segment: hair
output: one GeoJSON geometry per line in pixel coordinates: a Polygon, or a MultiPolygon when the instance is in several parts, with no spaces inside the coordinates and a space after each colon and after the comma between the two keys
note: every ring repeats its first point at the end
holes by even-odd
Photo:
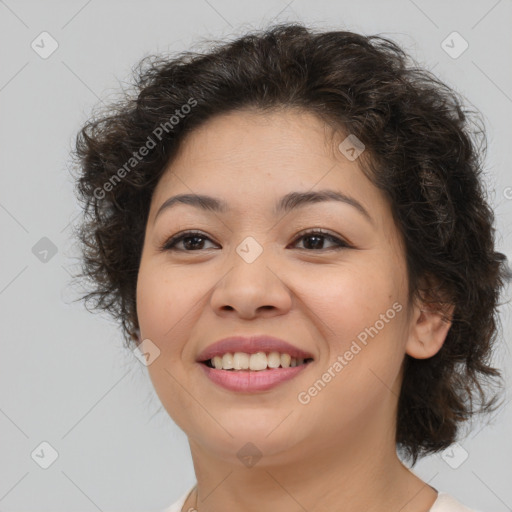
{"type": "Polygon", "coordinates": [[[134,70],[134,91],[87,121],[78,134],[74,154],[78,163],[77,196],[83,207],[83,219],[75,233],[81,243],[82,274],[89,286],[82,297],[88,309],[108,312],[121,326],[127,347],[135,348],[139,328],[136,311],[136,284],[150,202],[154,188],[187,134],[215,115],[252,108],[263,113],[290,107],[314,114],[342,133],[355,135],[366,147],[358,161],[362,170],[386,196],[405,247],[410,301],[419,298],[439,309],[453,304],[452,324],[440,351],[429,359],[415,359],[405,354],[396,425],[396,446],[414,465],[418,457],[445,449],[456,440],[460,425],[477,413],[488,413],[496,408],[497,392],[489,396],[487,386],[502,375],[490,361],[497,335],[499,293],[507,278],[506,256],[494,250],[494,217],[480,179],[486,147],[485,132],[476,113],[465,108],[462,96],[421,67],[394,42],[378,35],[366,36],[347,31],[315,31],[298,23],[276,25],[209,48],[205,53],[186,51],[172,58],[161,55],[145,57],[134,70]]]}

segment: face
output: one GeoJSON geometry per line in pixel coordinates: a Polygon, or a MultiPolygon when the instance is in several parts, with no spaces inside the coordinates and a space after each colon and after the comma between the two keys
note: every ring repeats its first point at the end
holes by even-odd
{"type": "Polygon", "coordinates": [[[248,441],[268,457],[288,461],[337,446],[347,447],[392,430],[401,380],[400,371],[410,333],[405,255],[391,211],[382,193],[367,179],[357,164],[337,148],[346,135],[332,133],[315,115],[290,110],[272,114],[246,110],[215,117],[190,134],[160,180],[152,197],[137,285],[137,309],[142,341],[149,339],[161,352],[148,367],[150,378],[164,407],[193,443],[223,460],[236,460],[236,453],[248,441]],[[229,390],[213,382],[196,360],[201,351],[219,339],[234,335],[249,336],[260,334],[278,337],[311,354],[314,359],[292,378],[264,391],[244,392],[229,390]],[[305,203],[275,213],[275,207],[286,194],[328,191],[351,198],[347,201],[330,200],[305,203]],[[205,194],[226,203],[224,212],[179,202],[159,210],[168,199],[179,194],[205,194]],[[185,234],[189,236],[170,244],[172,237],[185,234]],[[241,247],[256,257],[247,259],[241,247]]]}

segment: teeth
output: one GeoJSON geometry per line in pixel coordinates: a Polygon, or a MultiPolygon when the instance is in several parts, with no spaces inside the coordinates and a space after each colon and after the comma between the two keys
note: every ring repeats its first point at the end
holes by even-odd
{"type": "Polygon", "coordinates": [[[265,353],[263,352],[259,352],[254,354],[253,353],[250,357],[249,364],[249,369],[252,370],[263,370],[267,368],[267,357],[265,353]]]}
{"type": "Polygon", "coordinates": [[[266,355],[268,367],[271,368],[277,368],[280,366],[281,362],[281,357],[279,353],[277,352],[270,352],[267,357],[266,355]]]}
{"type": "Polygon", "coordinates": [[[227,353],[222,356],[222,368],[225,369],[233,369],[234,367],[234,359],[232,354],[231,353],[227,353]]]}
{"type": "Polygon", "coordinates": [[[276,368],[280,367],[285,368],[298,366],[304,364],[304,358],[292,358],[288,353],[280,354],[277,352],[271,352],[268,354],[261,352],[250,354],[239,352],[233,353],[227,353],[222,356],[216,356],[211,359],[210,362],[214,368],[228,370],[245,370],[249,369],[255,371],[260,371],[269,368],[276,368]]]}
{"type": "Polygon", "coordinates": [[[244,370],[249,369],[249,359],[250,361],[249,355],[245,353],[238,352],[234,354],[234,369],[237,370],[244,370]]]}

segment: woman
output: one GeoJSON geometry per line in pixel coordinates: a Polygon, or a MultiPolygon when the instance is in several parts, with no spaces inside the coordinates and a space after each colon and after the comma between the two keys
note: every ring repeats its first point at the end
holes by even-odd
{"type": "Polygon", "coordinates": [[[496,337],[497,305],[504,278],[504,256],[494,250],[494,219],[480,180],[485,140],[456,93],[428,72],[410,64],[404,52],[389,39],[340,31],[316,32],[298,24],[285,24],[247,35],[202,54],[185,53],[174,59],[158,58],[142,63],[135,95],[87,123],[77,138],[78,189],[86,215],[79,234],[84,250],[84,273],[94,284],[86,299],[115,316],[123,327],[128,347],[143,355],[155,390],[171,418],[188,435],[197,481],[168,511],[261,510],[447,512],[470,510],[446,493],[423,482],[398,457],[411,460],[446,449],[455,441],[461,425],[476,413],[492,411],[497,399],[485,386],[501,376],[488,362],[496,337]]]}

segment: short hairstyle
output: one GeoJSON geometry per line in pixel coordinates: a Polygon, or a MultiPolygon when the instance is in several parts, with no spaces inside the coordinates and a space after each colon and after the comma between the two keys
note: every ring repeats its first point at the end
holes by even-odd
{"type": "Polygon", "coordinates": [[[486,147],[486,134],[476,113],[465,108],[462,96],[417,64],[393,41],[376,35],[366,36],[347,31],[316,31],[299,23],[285,23],[247,34],[199,52],[184,52],[171,58],[161,55],[145,57],[134,70],[135,91],[88,120],[77,136],[74,155],[78,164],[77,193],[85,214],[77,230],[82,252],[82,277],[90,284],[82,298],[89,309],[107,311],[120,323],[127,347],[135,348],[139,326],[136,311],[136,284],[150,203],[154,188],[187,134],[215,115],[252,108],[263,113],[288,108],[313,113],[343,134],[356,136],[366,147],[358,162],[364,174],[385,194],[405,246],[410,302],[419,297],[442,309],[447,304],[455,305],[450,331],[436,356],[420,360],[404,355],[402,385],[397,407],[396,447],[415,464],[418,457],[443,450],[456,440],[460,425],[478,412],[489,412],[496,407],[497,395],[486,387],[502,377],[490,361],[497,336],[499,295],[507,277],[506,256],[494,250],[494,217],[480,179],[486,147]]]}

